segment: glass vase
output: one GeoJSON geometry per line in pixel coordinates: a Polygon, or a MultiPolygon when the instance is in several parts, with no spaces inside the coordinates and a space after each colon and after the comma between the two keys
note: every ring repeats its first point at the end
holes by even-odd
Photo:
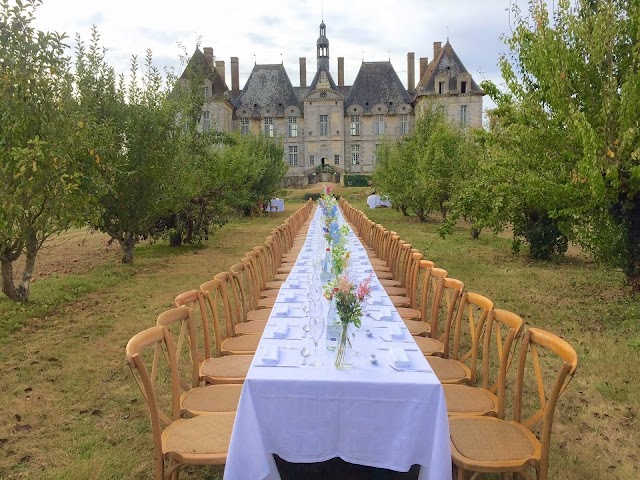
{"type": "Polygon", "coordinates": [[[352,345],[349,336],[348,331],[349,323],[343,323],[342,326],[340,339],[338,344],[336,356],[335,360],[335,364],[336,368],[341,369],[348,369],[352,367],[353,363],[352,359],[353,353],[352,345]]]}

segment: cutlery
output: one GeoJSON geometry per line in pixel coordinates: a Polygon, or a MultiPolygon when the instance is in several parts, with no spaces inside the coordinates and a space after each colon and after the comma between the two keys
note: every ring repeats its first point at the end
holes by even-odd
{"type": "MultiPolygon", "coordinates": [[[[415,351],[419,351],[419,349],[409,348],[404,348],[404,351],[411,351],[411,352],[415,351]]],[[[377,347],[377,350],[382,350],[387,351],[390,349],[386,347],[377,347]]]]}
{"type": "Polygon", "coordinates": [[[298,368],[301,366],[297,364],[276,364],[272,365],[266,364],[253,364],[254,367],[281,367],[298,368]]]}
{"type": "Polygon", "coordinates": [[[405,368],[397,367],[392,364],[389,364],[391,368],[397,371],[402,372],[417,372],[432,373],[432,369],[423,369],[409,368],[405,368]]]}
{"type": "Polygon", "coordinates": [[[386,339],[381,336],[378,337],[385,342],[392,343],[416,343],[412,340],[396,340],[386,339]]]}

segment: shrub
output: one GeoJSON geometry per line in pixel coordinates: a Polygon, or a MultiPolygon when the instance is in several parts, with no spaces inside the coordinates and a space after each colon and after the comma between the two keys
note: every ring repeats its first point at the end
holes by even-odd
{"type": "Polygon", "coordinates": [[[367,187],[371,181],[372,177],[369,175],[354,174],[344,175],[345,180],[344,183],[346,187],[367,187]]]}

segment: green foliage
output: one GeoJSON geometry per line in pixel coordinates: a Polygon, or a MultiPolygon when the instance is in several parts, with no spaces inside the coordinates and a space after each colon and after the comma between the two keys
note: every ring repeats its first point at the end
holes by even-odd
{"type": "Polygon", "coordinates": [[[2,266],[3,292],[13,300],[28,301],[29,286],[37,255],[44,241],[50,236],[85,221],[93,215],[96,207],[94,194],[100,192],[100,183],[95,179],[102,168],[99,160],[85,151],[86,126],[78,114],[73,96],[73,85],[68,59],[64,56],[65,37],[56,33],[45,33],[33,28],[35,13],[41,2],[36,0],[14,3],[4,0],[0,4],[0,176],[4,179],[0,183],[0,262],[2,266]],[[13,263],[24,255],[24,269],[18,287],[14,285],[13,263]]]}
{"type": "Polygon", "coordinates": [[[416,128],[413,134],[394,144],[382,143],[378,152],[378,164],[373,178],[378,192],[388,195],[393,205],[410,209],[424,222],[432,211],[439,211],[445,218],[451,195],[465,179],[468,173],[468,133],[446,121],[441,113],[434,110],[428,110],[416,121],[416,128]]]}
{"type": "Polygon", "coordinates": [[[324,165],[321,164],[316,166],[314,170],[316,174],[324,173],[328,173],[332,174],[335,173],[335,169],[332,165],[328,164],[324,164],[324,165]]]}
{"type": "Polygon", "coordinates": [[[347,187],[367,187],[370,183],[373,178],[369,175],[353,174],[344,175],[344,185],[347,187]]]}
{"type": "MultiPolygon", "coordinates": [[[[522,212],[532,212],[540,218],[548,217],[561,234],[591,250],[596,256],[612,265],[622,267],[633,288],[640,289],[640,132],[636,115],[640,107],[640,49],[637,41],[640,31],[640,3],[620,0],[605,2],[561,0],[553,13],[549,12],[545,2],[531,0],[526,15],[514,7],[515,27],[513,33],[506,41],[511,50],[510,56],[501,58],[500,65],[508,91],[504,94],[488,83],[483,86],[499,107],[492,115],[493,134],[491,154],[497,159],[489,169],[492,179],[503,179],[502,183],[491,182],[494,187],[492,194],[507,207],[503,220],[522,218],[522,212]]],[[[536,225],[529,217],[523,225],[536,225]]],[[[555,235],[546,235],[547,240],[554,242],[555,235]]]]}

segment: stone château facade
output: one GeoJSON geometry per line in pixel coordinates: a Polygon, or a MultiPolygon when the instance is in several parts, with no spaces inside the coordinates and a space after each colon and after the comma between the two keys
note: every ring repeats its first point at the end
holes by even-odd
{"type": "Polygon", "coordinates": [[[197,49],[189,61],[203,65],[207,72],[204,88],[205,101],[200,128],[224,131],[238,130],[244,134],[260,134],[281,139],[284,147],[284,159],[289,165],[288,184],[306,185],[308,176],[320,165],[330,165],[336,172],[369,174],[375,169],[377,148],[384,139],[397,139],[412,132],[416,116],[428,108],[440,108],[450,121],[479,128],[482,123],[482,98],[484,93],[466,69],[448,41],[443,47],[441,42],[434,42],[433,59],[420,58],[419,82],[415,86],[415,53],[408,53],[408,77],[406,89],[389,61],[362,63],[353,85],[344,86],[344,57],[338,57],[338,82],[331,76],[329,65],[329,41],[326,35],[326,25],[322,21],[317,42],[317,68],[312,82],[307,87],[306,58],[300,58],[300,86],[293,86],[282,64],[256,64],[241,91],[239,87],[239,62],[237,57],[231,57],[231,89],[225,84],[225,64],[221,61],[214,61],[212,48],[197,49]]]}

